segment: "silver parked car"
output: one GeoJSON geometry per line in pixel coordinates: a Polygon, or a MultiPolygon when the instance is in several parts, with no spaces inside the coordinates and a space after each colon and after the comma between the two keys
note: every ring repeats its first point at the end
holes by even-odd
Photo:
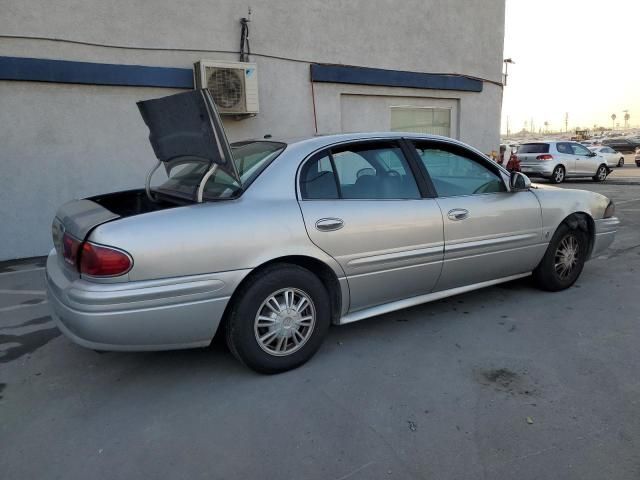
{"type": "Polygon", "coordinates": [[[595,146],[593,147],[588,147],[591,151],[595,153],[610,167],[624,167],[624,156],[619,152],[608,146],[595,146]]]}
{"type": "Polygon", "coordinates": [[[370,133],[324,136],[288,143],[269,140],[249,141],[228,145],[211,96],[205,89],[138,103],[155,152],[169,179],[151,189],[151,171],[145,189],[105,194],[64,204],[53,221],[54,246],[47,260],[47,284],[54,317],[65,335],[80,345],[97,350],[158,350],[208,346],[219,327],[224,330],[231,352],[256,371],[272,373],[294,368],[308,360],[319,348],[331,323],[343,324],[530,275],[541,288],[551,291],[563,290],[576,282],[585,262],[612,243],[618,224],[611,201],[596,193],[531,185],[526,175],[510,173],[473,148],[449,138],[406,133],[370,133]]]}
{"type": "Polygon", "coordinates": [[[521,172],[533,177],[541,177],[549,179],[553,183],[562,183],[567,177],[590,177],[597,182],[603,182],[612,170],[607,166],[607,161],[594,152],[590,151],[587,147],[576,142],[566,141],[550,141],[548,142],[538,142],[524,143],[519,147],[517,155],[520,165],[521,172]]]}

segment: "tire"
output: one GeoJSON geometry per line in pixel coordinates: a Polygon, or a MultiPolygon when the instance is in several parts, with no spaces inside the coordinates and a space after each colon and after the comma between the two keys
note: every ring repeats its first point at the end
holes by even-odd
{"type": "Polygon", "coordinates": [[[622,156],[619,160],[619,161],[617,165],[619,168],[624,167],[624,159],[622,156]]]}
{"type": "Polygon", "coordinates": [[[606,165],[602,164],[598,167],[598,168],[595,175],[592,177],[593,181],[597,182],[601,182],[605,180],[606,180],[608,173],[606,165]]]}
{"type": "Polygon", "coordinates": [[[233,355],[254,371],[267,374],[274,374],[293,369],[305,363],[314,355],[321,345],[327,333],[331,320],[330,297],[321,280],[307,269],[292,264],[273,264],[257,274],[241,287],[226,320],[226,341],[233,355]],[[307,304],[302,302],[306,298],[307,304]]]}
{"type": "Polygon", "coordinates": [[[582,272],[588,251],[589,241],[587,233],[579,229],[573,229],[563,222],[556,231],[541,262],[533,272],[533,278],[537,287],[543,290],[553,292],[563,290],[573,285],[582,272]],[[568,257],[562,255],[561,251],[567,251],[566,247],[571,245],[575,246],[575,254],[568,257]],[[565,270],[570,264],[570,270],[565,270]]]}
{"type": "Polygon", "coordinates": [[[566,173],[564,167],[561,165],[557,165],[554,169],[550,178],[551,182],[555,184],[558,184],[562,183],[565,179],[566,173]]]}

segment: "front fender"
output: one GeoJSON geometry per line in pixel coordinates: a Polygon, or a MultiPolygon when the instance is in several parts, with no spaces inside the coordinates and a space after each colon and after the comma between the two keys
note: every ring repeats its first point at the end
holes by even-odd
{"type": "Polygon", "coordinates": [[[543,239],[550,240],[559,225],[569,216],[576,213],[583,213],[589,215],[593,221],[602,219],[610,200],[606,196],[593,192],[582,190],[565,189],[543,185],[534,185],[532,191],[539,200],[541,207],[543,230],[543,239]]]}

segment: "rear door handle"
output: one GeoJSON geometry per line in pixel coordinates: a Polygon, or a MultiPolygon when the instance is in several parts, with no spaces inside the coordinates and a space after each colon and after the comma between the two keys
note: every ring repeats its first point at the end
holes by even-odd
{"type": "Polygon", "coordinates": [[[447,216],[450,220],[455,221],[463,220],[469,217],[469,211],[465,209],[453,209],[449,211],[447,216]]]}
{"type": "Polygon", "coordinates": [[[341,229],[344,225],[343,220],[338,218],[324,218],[318,220],[315,224],[315,226],[318,231],[326,232],[333,231],[341,229]]]}

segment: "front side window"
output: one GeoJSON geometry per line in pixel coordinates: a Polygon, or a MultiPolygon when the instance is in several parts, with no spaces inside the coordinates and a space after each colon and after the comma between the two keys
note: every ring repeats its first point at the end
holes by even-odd
{"type": "Polygon", "coordinates": [[[503,192],[508,191],[500,175],[482,163],[463,153],[445,150],[431,144],[420,144],[418,141],[415,145],[421,160],[430,177],[438,195],[444,197],[503,192]]]}
{"type": "Polygon", "coordinates": [[[571,146],[575,155],[588,156],[591,152],[585,147],[581,145],[576,143],[572,143],[571,146]]]}
{"type": "Polygon", "coordinates": [[[438,135],[451,137],[451,109],[435,108],[405,107],[391,107],[391,131],[409,132],[438,135]]]}
{"type": "Polygon", "coordinates": [[[415,179],[399,146],[393,143],[361,143],[334,149],[320,154],[308,161],[302,168],[300,180],[300,187],[303,199],[417,199],[421,197],[415,179]]]}

